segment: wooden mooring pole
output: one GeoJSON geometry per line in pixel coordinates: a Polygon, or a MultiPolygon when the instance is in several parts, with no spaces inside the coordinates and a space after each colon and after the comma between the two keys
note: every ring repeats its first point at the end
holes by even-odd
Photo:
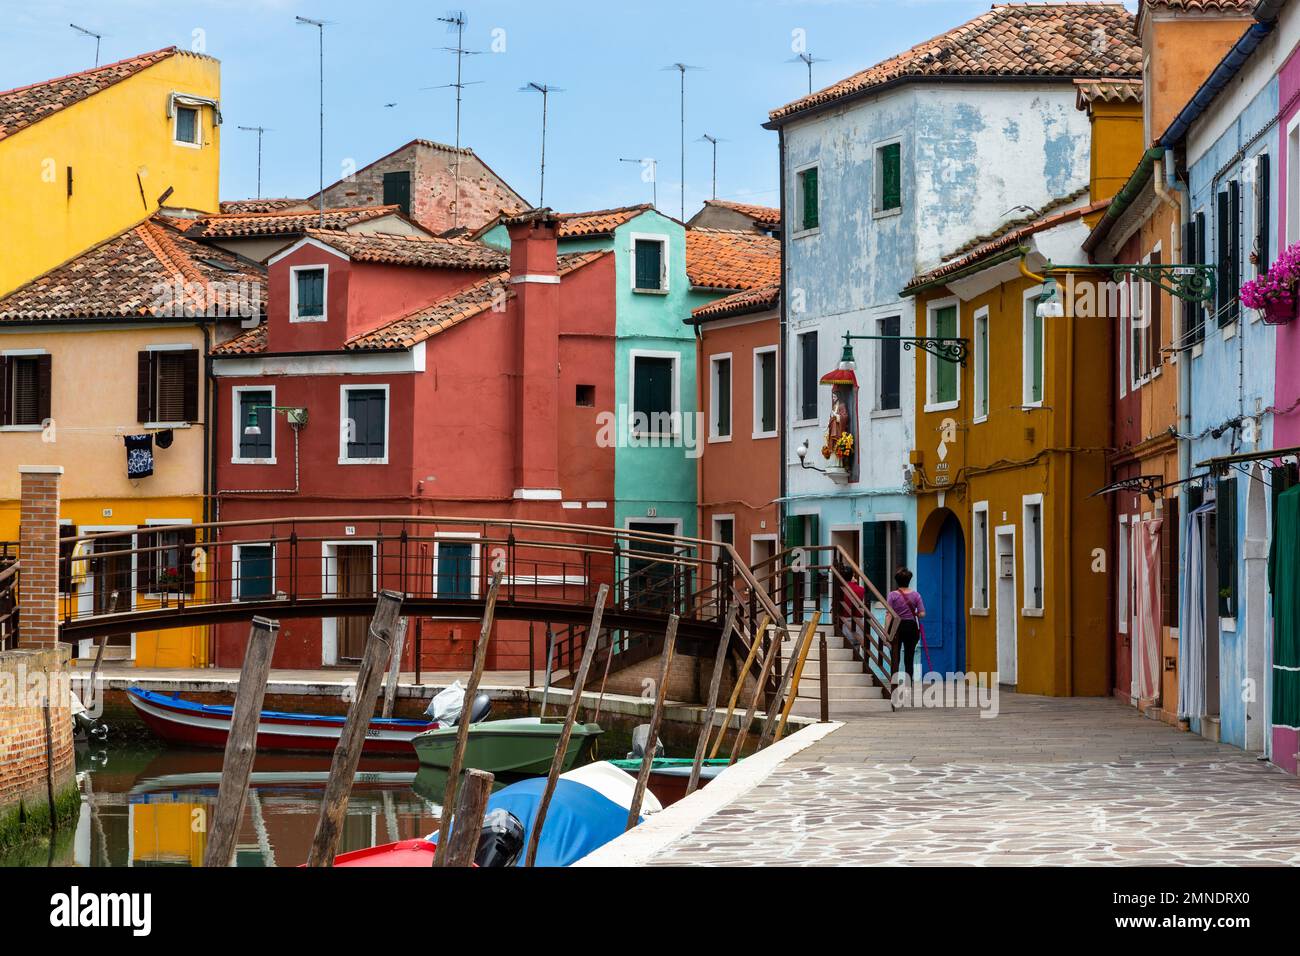
{"type": "Polygon", "coordinates": [[[666,692],[679,622],[679,617],[674,613],[669,619],[666,632],[659,679],[649,731],[624,832],[638,825],[641,808],[653,765],[666,692]]]}
{"type": "Polygon", "coordinates": [[[749,652],[743,665],[737,675],[737,679],[732,691],[726,713],[709,755],[709,759],[715,759],[722,745],[726,730],[734,712],[746,678],[761,645],[761,636],[767,629],[771,616],[765,612],[758,626],[751,635],[751,643],[749,652]]]}
{"type": "Polygon", "coordinates": [[[550,769],[529,836],[524,865],[528,867],[534,866],[544,821],[559,777],[564,764],[573,725],[581,704],[581,697],[590,666],[599,638],[603,613],[609,592],[609,584],[602,583],[599,588],[581,661],[571,689],[571,698],[550,769]]]}
{"type": "Polygon", "coordinates": [[[257,730],[279,625],[278,621],[258,616],[254,617],[240,675],[224,757],[216,805],[208,832],[203,861],[203,867],[226,867],[232,865],[239,830],[247,798],[248,785],[256,752],[257,730]]]}
{"type": "Polygon", "coordinates": [[[774,635],[764,659],[753,697],[747,709],[737,733],[729,760],[729,766],[735,763],[746,740],[760,701],[765,694],[766,686],[776,659],[779,655],[783,639],[778,635],[774,635]]]}
{"type": "MultiPolygon", "coordinates": [[[[703,762],[717,709],[717,700],[720,689],[722,672],[725,665],[730,644],[730,638],[734,628],[739,609],[738,602],[733,604],[728,612],[715,658],[706,707],[686,791],[687,797],[697,789],[703,762]]],[[[720,734],[725,732],[725,723],[720,734]]],[[[739,677],[743,682],[743,674],[739,677]]]]}
{"type": "Polygon", "coordinates": [[[828,647],[825,634],[821,634],[819,638],[819,652],[820,656],[819,665],[820,702],[819,722],[824,723],[829,722],[829,710],[828,663],[827,659],[828,647]]]}
{"type": "MultiPolygon", "coordinates": [[[[456,745],[450,762],[439,824],[439,848],[447,846],[451,830],[451,810],[455,805],[456,795],[469,733],[472,704],[478,689],[486,662],[487,650],[495,613],[495,607],[502,578],[502,571],[495,571],[492,576],[469,681],[465,691],[464,702],[458,725],[456,745]]],[[[443,855],[435,854],[434,866],[451,865],[443,855]]]]}
{"type": "Polygon", "coordinates": [[[408,628],[409,618],[404,617],[399,621],[386,677],[382,715],[385,719],[392,718],[395,705],[396,694],[400,676],[401,663],[406,635],[408,628]]]}
{"type": "Polygon", "coordinates": [[[439,850],[434,859],[442,859],[441,867],[470,867],[474,861],[487,803],[492,790],[494,774],[471,768],[466,771],[458,790],[453,820],[454,826],[445,844],[447,851],[445,856],[442,851],[443,844],[440,839],[439,850]]]}
{"type": "Polygon", "coordinates": [[[315,833],[307,861],[308,867],[332,866],[341,836],[348,799],[362,752],[367,729],[375,712],[402,605],[403,594],[385,589],[379,595],[375,614],[370,625],[352,700],[339,742],[335,750],[315,833]]]}

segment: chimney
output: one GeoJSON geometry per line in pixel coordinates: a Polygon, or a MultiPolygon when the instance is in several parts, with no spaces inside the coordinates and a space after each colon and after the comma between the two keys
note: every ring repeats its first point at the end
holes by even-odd
{"type": "Polygon", "coordinates": [[[557,256],[557,222],[550,209],[542,208],[505,219],[510,239],[510,282],[515,296],[512,313],[515,331],[517,376],[515,445],[516,486],[513,497],[528,500],[560,500],[558,467],[559,283],[557,256]]]}

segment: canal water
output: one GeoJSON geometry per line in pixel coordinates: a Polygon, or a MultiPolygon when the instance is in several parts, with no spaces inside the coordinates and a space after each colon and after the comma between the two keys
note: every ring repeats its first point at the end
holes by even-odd
{"type": "MultiPolygon", "coordinates": [[[[47,840],[0,852],[0,866],[200,866],[202,861],[208,820],[215,806],[224,754],[218,750],[179,749],[150,743],[124,741],[93,749],[78,745],[77,763],[82,803],[76,826],[60,833],[51,847],[47,840]]],[[[236,865],[252,867],[296,866],[305,862],[315,830],[332,755],[265,753],[257,756],[237,844],[236,865]]],[[[444,772],[421,766],[412,758],[364,757],[350,795],[339,852],[426,835],[436,828],[447,779],[444,772]]],[[[599,759],[624,757],[630,746],[630,733],[608,729],[598,742],[599,759]]],[[[683,741],[666,741],[671,755],[683,755],[683,741]]]]}

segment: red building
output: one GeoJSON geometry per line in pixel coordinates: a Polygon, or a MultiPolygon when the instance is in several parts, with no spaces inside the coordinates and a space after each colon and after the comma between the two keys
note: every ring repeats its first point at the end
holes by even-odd
{"type": "MultiPolygon", "coordinates": [[[[218,425],[216,494],[222,522],[338,516],[375,516],[352,524],[305,521],[279,528],[250,524],[248,544],[216,550],[230,564],[213,575],[230,597],[318,591],[321,598],[367,597],[380,587],[436,596],[477,595],[491,548],[474,524],[407,527],[403,515],[600,524],[613,495],[614,449],[598,447],[597,409],[614,405],[614,256],[598,251],[557,256],[556,223],[547,209],[507,219],[512,245],[508,254],[471,240],[314,230],[269,259],[266,321],[213,350],[218,425]],[[392,538],[403,533],[428,537],[393,559],[392,538]]],[[[309,667],[343,663],[361,656],[365,617],[287,618],[277,640],[275,667],[309,667]]],[[[460,620],[421,621],[422,666],[435,669],[467,667],[477,632],[477,615],[460,620]]],[[[528,624],[499,623],[489,667],[528,667],[528,624]]],[[[216,635],[216,664],[238,666],[247,627],[220,626],[216,635]]],[[[568,578],[541,563],[529,586],[561,585],[568,578]]]]}

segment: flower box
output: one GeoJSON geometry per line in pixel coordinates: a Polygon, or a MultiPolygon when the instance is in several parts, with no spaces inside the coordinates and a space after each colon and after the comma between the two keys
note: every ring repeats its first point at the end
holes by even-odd
{"type": "Polygon", "coordinates": [[[1259,311],[1266,324],[1279,325],[1289,323],[1296,316],[1298,287],[1300,283],[1300,242],[1287,247],[1269,267],[1267,271],[1242,285],[1239,294],[1241,303],[1247,307],[1259,311]]]}
{"type": "Polygon", "coordinates": [[[1291,321],[1296,315],[1296,299],[1278,300],[1266,302],[1261,312],[1263,321],[1269,325],[1282,325],[1291,321]]]}

